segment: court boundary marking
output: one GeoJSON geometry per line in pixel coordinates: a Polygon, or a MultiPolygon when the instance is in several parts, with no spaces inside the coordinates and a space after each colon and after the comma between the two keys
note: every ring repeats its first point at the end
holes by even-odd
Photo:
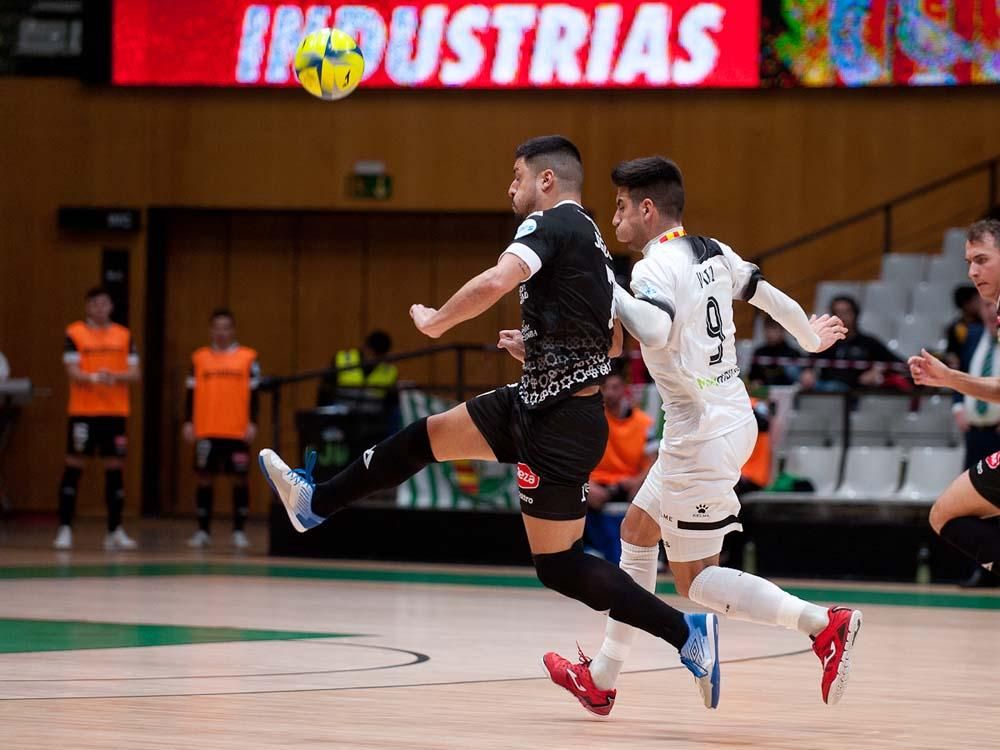
{"type": "MultiPolygon", "coordinates": [[[[322,567],[269,563],[244,563],[206,562],[130,563],[106,563],[71,565],[33,565],[0,567],[0,580],[99,578],[120,577],[223,576],[379,583],[446,585],[543,589],[534,574],[461,572],[457,573],[433,570],[408,570],[352,567],[322,567]]],[[[800,598],[841,603],[985,610],[1000,610],[1000,595],[934,591],[911,591],[871,588],[829,587],[811,585],[799,586],[791,584],[784,587],[786,591],[800,598]]],[[[656,594],[677,595],[672,582],[658,582],[656,594]]]]}
{"type": "MultiPolygon", "coordinates": [[[[437,687],[549,680],[549,676],[532,676],[507,678],[416,683],[393,685],[354,686],[228,692],[184,693],[172,693],[137,695],[123,695],[27,697],[0,698],[0,702],[92,700],[120,700],[209,697],[263,695],[289,694],[322,692],[361,691],[404,688],[437,687]]],[[[806,648],[787,652],[719,661],[724,665],[779,659],[810,653],[812,649],[806,648]]],[[[682,664],[672,666],[622,672],[622,674],[645,674],[686,669],[682,664]]]]}

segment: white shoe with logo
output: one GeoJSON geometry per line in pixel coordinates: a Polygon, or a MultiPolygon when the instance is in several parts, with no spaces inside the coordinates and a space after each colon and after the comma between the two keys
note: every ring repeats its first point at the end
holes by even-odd
{"type": "Polygon", "coordinates": [[[126,534],[120,525],[114,531],[107,534],[104,540],[104,547],[105,551],[133,550],[137,549],[137,543],[126,534]]]}
{"type": "Polygon", "coordinates": [[[71,527],[67,525],[63,525],[58,528],[57,536],[53,542],[53,548],[57,550],[70,550],[73,546],[73,537],[71,527]]]}
{"type": "Polygon", "coordinates": [[[202,549],[211,545],[211,538],[209,533],[201,529],[199,529],[191,536],[187,543],[187,546],[194,549],[202,549]]]}
{"type": "Polygon", "coordinates": [[[232,545],[235,549],[242,550],[248,549],[250,547],[250,543],[245,533],[240,530],[232,532],[232,545]]]}

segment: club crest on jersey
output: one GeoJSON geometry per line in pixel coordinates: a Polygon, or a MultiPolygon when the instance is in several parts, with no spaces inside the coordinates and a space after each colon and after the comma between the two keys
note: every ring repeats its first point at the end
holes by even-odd
{"type": "Polygon", "coordinates": [[[991,469],[996,470],[1000,465],[1000,452],[997,452],[985,458],[985,462],[991,469]]]}
{"type": "Polygon", "coordinates": [[[519,488],[525,490],[532,490],[538,488],[540,484],[540,479],[527,464],[519,463],[517,466],[517,476],[519,488]]]}
{"type": "Polygon", "coordinates": [[[528,218],[521,223],[516,232],[515,239],[519,239],[531,234],[537,230],[537,223],[534,219],[528,218]]]}

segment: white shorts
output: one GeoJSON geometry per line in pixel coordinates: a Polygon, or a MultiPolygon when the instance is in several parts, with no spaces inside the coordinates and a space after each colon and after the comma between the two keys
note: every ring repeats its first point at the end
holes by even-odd
{"type": "Polygon", "coordinates": [[[725,534],[743,530],[738,518],[740,507],[734,488],[740,478],[742,468],[752,453],[757,437],[756,420],[749,421],[732,432],[717,438],[661,449],[658,457],[633,502],[653,518],[659,521],[668,560],[678,562],[702,560],[720,554],[725,534]]]}

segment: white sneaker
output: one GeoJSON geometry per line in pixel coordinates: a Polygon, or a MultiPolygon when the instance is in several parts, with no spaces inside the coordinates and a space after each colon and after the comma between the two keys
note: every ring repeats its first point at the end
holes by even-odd
{"type": "Polygon", "coordinates": [[[73,545],[72,531],[71,527],[67,525],[61,525],[58,530],[57,536],[53,542],[53,548],[59,550],[71,550],[73,545]]]}
{"type": "Polygon", "coordinates": [[[240,530],[232,532],[232,546],[239,550],[244,550],[250,548],[250,543],[245,533],[240,530]]]}
{"type": "Polygon", "coordinates": [[[325,518],[312,512],[311,501],[315,484],[312,478],[312,471],[316,462],[316,451],[307,452],[307,466],[303,469],[290,469],[275,452],[269,449],[264,449],[259,452],[259,464],[269,483],[283,504],[293,527],[299,532],[303,532],[324,522],[325,518]]]}
{"type": "Polygon", "coordinates": [[[114,531],[107,534],[104,540],[104,548],[106,551],[127,550],[133,550],[137,548],[137,543],[126,534],[120,525],[114,531]]]}
{"type": "Polygon", "coordinates": [[[209,533],[203,530],[198,529],[187,542],[187,547],[198,549],[209,547],[211,543],[211,538],[209,533]]]}

